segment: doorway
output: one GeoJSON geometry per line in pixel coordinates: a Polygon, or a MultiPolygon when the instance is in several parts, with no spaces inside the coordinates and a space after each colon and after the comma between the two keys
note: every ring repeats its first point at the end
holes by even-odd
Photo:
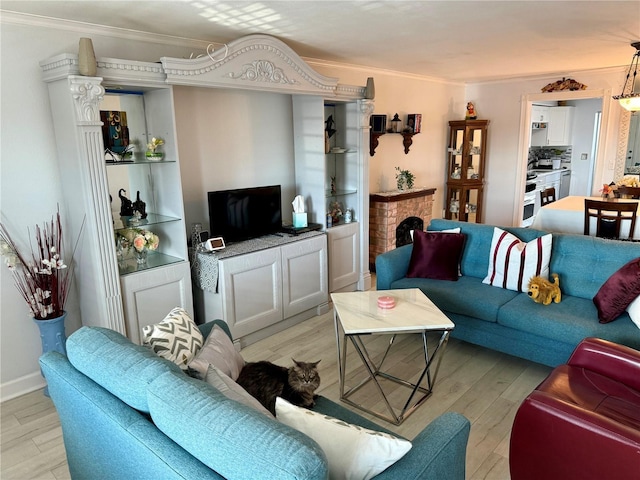
{"type": "MultiPolygon", "coordinates": [[[[519,187],[520,206],[514,214],[514,225],[520,225],[522,221],[519,217],[523,207],[529,149],[531,141],[531,110],[533,104],[556,104],[560,101],[565,101],[569,105],[576,105],[583,100],[585,105],[590,103],[592,111],[588,119],[588,128],[584,132],[579,145],[573,145],[571,164],[577,167],[576,177],[571,179],[570,195],[592,195],[594,190],[599,184],[604,170],[605,144],[602,139],[606,134],[609,116],[609,108],[610,102],[605,100],[611,97],[611,92],[607,89],[559,92],[523,95],[522,99],[521,120],[521,131],[517,166],[521,183],[519,187]],[[598,121],[597,130],[594,126],[598,121]],[[596,113],[599,113],[596,120],[596,113]]],[[[584,121],[585,117],[576,115],[574,119],[574,131],[577,126],[576,121],[584,121]]],[[[584,125],[578,128],[586,129],[584,125]]]]}

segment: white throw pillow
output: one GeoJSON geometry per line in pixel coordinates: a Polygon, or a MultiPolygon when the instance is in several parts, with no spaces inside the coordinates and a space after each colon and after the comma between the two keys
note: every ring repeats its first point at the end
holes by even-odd
{"type": "Polygon", "coordinates": [[[640,295],[633,300],[626,309],[631,319],[638,328],[640,328],[640,295]]]}
{"type": "Polygon", "coordinates": [[[146,326],[142,329],[143,337],[143,344],[149,346],[157,355],[167,359],[177,364],[181,369],[185,370],[190,362],[203,344],[203,337],[197,326],[184,309],[176,307],[158,324],[146,326]]]}
{"type": "Polygon", "coordinates": [[[198,352],[193,360],[189,363],[189,367],[199,372],[203,379],[207,372],[209,365],[213,365],[234,381],[237,379],[245,363],[243,357],[236,350],[229,336],[217,325],[215,325],[208,336],[203,347],[198,352]]]}
{"type": "Polygon", "coordinates": [[[483,283],[515,291],[527,292],[529,280],[536,275],[549,279],[549,266],[552,244],[552,235],[548,234],[537,238],[527,243],[523,242],[514,235],[495,226],[491,246],[488,273],[483,283]]]}
{"type": "MultiPolygon", "coordinates": [[[[431,233],[460,233],[461,230],[460,227],[456,227],[456,228],[440,230],[431,230],[427,232],[431,233]]],[[[410,230],[411,241],[412,240],[413,242],[414,230],[410,230]]]]}
{"type": "Polygon", "coordinates": [[[410,450],[412,445],[409,441],[384,433],[371,430],[347,423],[341,420],[302,408],[293,405],[279,397],[276,400],[276,418],[281,422],[305,434],[318,443],[323,450],[328,460],[330,475],[330,480],[368,480],[380,473],[400,459],[410,450]]]}
{"type": "Polygon", "coordinates": [[[250,407],[271,418],[273,418],[273,416],[257,399],[252,396],[241,386],[234,381],[213,365],[209,365],[205,379],[208,384],[213,386],[228,398],[250,407]]]}

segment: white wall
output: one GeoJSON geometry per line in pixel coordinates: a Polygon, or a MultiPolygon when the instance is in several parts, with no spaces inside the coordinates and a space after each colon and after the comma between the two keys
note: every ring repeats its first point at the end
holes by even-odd
{"type": "Polygon", "coordinates": [[[238,90],[225,90],[208,88],[178,87],[174,89],[177,129],[186,222],[188,228],[193,222],[199,222],[206,226],[209,220],[207,200],[207,191],[241,188],[278,184],[282,186],[283,218],[291,209],[291,202],[295,196],[292,105],[291,96],[279,94],[238,90]]]}
{"type": "MultiPolygon", "coordinates": [[[[485,190],[485,223],[500,225],[512,225],[515,212],[520,209],[521,195],[525,180],[525,169],[516,170],[522,160],[518,154],[523,96],[540,93],[542,87],[559,79],[550,76],[531,79],[517,79],[508,81],[471,85],[467,87],[466,94],[469,101],[474,101],[480,118],[490,119],[488,138],[487,171],[485,190]]],[[[610,113],[608,125],[602,125],[601,142],[604,142],[605,154],[596,167],[597,173],[596,186],[602,183],[604,178],[608,184],[613,178],[621,107],[609,97],[604,100],[610,103],[610,113]]],[[[589,89],[609,89],[618,93],[624,80],[624,68],[578,73],[567,72],[566,77],[575,79],[587,85],[589,89]]]]}
{"type": "MultiPolygon", "coordinates": [[[[590,186],[593,173],[592,162],[592,145],[594,136],[594,132],[596,113],[602,111],[602,101],[598,99],[583,100],[568,102],[568,105],[573,105],[575,108],[573,126],[573,144],[571,166],[571,176],[570,195],[590,195],[591,191],[590,186]],[[583,153],[587,154],[587,160],[580,159],[583,153]]],[[[596,182],[596,187],[600,184],[596,182]]]]}

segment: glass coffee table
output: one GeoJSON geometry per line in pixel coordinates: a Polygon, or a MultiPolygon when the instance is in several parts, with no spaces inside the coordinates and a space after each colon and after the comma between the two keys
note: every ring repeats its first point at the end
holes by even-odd
{"type": "Polygon", "coordinates": [[[331,293],[334,311],[334,320],[337,344],[340,396],[342,401],[398,426],[429,397],[432,392],[443,353],[451,331],[455,326],[451,320],[445,316],[420,289],[399,289],[395,290],[331,293]],[[404,333],[421,333],[425,367],[415,383],[381,371],[382,367],[397,335],[404,333]],[[345,380],[347,353],[347,345],[350,340],[368,373],[367,378],[345,391],[345,380]],[[388,414],[368,409],[362,405],[351,400],[351,396],[369,382],[373,382],[386,406],[388,414]],[[398,412],[392,406],[380,383],[380,377],[410,388],[410,394],[404,405],[398,412]],[[390,340],[382,357],[378,364],[373,361],[361,337],[368,335],[391,335],[390,340]],[[388,309],[378,307],[378,297],[389,296],[395,298],[395,307],[388,309]],[[430,353],[427,342],[427,334],[434,332],[440,335],[437,345],[430,353]]]}

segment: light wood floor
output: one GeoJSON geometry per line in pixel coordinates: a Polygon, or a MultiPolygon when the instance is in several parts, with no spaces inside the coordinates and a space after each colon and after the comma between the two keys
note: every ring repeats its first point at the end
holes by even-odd
{"type": "MultiPolygon", "coordinates": [[[[468,479],[509,480],[508,453],[510,431],[515,413],[522,400],[552,369],[541,365],[452,339],[446,349],[432,396],[400,426],[396,427],[367,414],[363,415],[408,438],[412,438],[437,416],[448,411],[460,412],[472,422],[466,465],[468,479]]],[[[0,476],[3,480],[16,479],[70,479],[67,466],[59,423],[52,403],[41,390],[1,404],[1,465],[0,476]]],[[[310,361],[322,360],[319,366],[322,381],[319,394],[338,402],[337,361],[332,312],[315,317],[283,332],[244,348],[241,352],[246,361],[267,360],[286,366],[291,364],[291,359],[310,361]]],[[[385,371],[414,378],[420,370],[421,340],[418,334],[406,334],[398,337],[385,364],[385,371]]],[[[362,368],[357,368],[359,360],[350,346],[348,358],[348,384],[364,372],[362,368]]],[[[364,342],[372,355],[381,354],[389,337],[371,336],[364,342]]],[[[375,393],[365,387],[358,400],[380,411],[382,406],[376,399],[375,393]]],[[[385,382],[385,390],[395,403],[408,392],[406,388],[385,382]]]]}

